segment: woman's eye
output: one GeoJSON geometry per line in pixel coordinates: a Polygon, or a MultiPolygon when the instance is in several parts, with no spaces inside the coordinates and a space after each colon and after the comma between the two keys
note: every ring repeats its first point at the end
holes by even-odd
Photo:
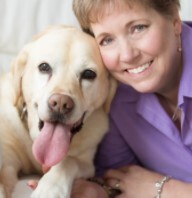
{"type": "Polygon", "coordinates": [[[43,73],[51,73],[52,69],[50,65],[47,63],[41,63],[38,67],[40,72],[43,73]]]}
{"type": "Polygon", "coordinates": [[[139,24],[140,25],[136,25],[132,28],[131,32],[134,33],[139,33],[145,30],[148,26],[147,25],[139,24]]]}
{"type": "Polygon", "coordinates": [[[103,39],[100,43],[101,46],[106,46],[112,43],[113,39],[111,37],[107,37],[103,39]]]}

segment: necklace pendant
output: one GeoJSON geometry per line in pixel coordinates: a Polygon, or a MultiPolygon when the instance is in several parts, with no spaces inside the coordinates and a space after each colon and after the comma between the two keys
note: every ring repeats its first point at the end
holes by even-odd
{"type": "Polygon", "coordinates": [[[176,107],[176,108],[173,115],[172,114],[172,118],[171,118],[173,122],[176,122],[179,118],[180,120],[181,112],[181,111],[179,107],[176,107]]]}

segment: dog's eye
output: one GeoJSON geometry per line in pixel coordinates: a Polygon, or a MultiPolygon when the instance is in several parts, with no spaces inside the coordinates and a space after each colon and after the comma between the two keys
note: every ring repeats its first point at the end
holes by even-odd
{"type": "Polygon", "coordinates": [[[47,63],[41,63],[38,67],[40,72],[45,73],[50,73],[52,70],[49,64],[47,63]]]}
{"type": "Polygon", "coordinates": [[[96,75],[96,74],[93,70],[87,69],[83,71],[81,75],[81,79],[86,79],[91,80],[95,79],[96,75]]]}

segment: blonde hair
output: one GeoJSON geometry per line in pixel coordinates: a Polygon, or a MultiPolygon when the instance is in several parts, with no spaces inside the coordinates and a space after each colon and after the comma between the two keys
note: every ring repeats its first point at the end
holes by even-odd
{"type": "Polygon", "coordinates": [[[73,10],[79,22],[81,27],[84,31],[89,33],[92,34],[90,27],[90,23],[98,22],[98,21],[106,11],[110,11],[109,12],[117,6],[119,1],[121,1],[131,7],[136,3],[140,3],[141,4],[147,8],[151,8],[158,12],[160,14],[166,17],[174,16],[173,15],[176,9],[178,11],[180,7],[180,1],[178,0],[73,0],[73,10]]]}

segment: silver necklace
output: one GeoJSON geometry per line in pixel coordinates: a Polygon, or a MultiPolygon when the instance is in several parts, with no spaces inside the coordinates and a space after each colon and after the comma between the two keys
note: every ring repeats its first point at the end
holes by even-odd
{"type": "Polygon", "coordinates": [[[177,105],[176,107],[171,119],[172,119],[173,122],[177,122],[175,121],[180,120],[181,114],[181,110],[177,105]]]}

